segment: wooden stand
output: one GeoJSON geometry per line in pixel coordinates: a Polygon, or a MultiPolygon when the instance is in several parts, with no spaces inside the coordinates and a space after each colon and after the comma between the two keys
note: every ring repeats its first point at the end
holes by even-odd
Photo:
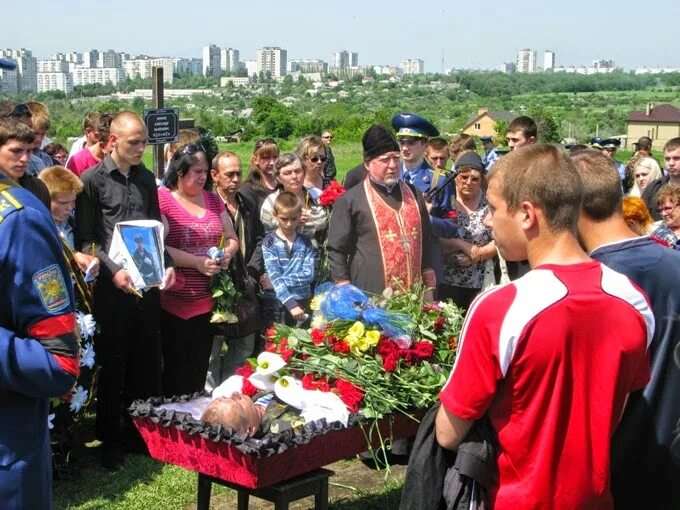
{"type": "Polygon", "coordinates": [[[212,483],[216,483],[233,489],[237,491],[237,510],[248,510],[250,495],[275,503],[275,510],[288,510],[290,502],[313,495],[315,499],[315,510],[328,510],[328,478],[335,472],[321,468],[291,479],[283,481],[268,487],[253,489],[244,487],[240,485],[199,473],[198,477],[197,510],[209,510],[212,483]]]}

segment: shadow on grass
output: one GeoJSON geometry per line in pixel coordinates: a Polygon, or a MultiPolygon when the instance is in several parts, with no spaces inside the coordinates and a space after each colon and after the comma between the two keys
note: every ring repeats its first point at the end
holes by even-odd
{"type": "Polygon", "coordinates": [[[126,456],[122,469],[116,472],[107,471],[100,466],[101,447],[83,447],[75,452],[67,469],[53,483],[53,493],[54,505],[56,509],[78,508],[84,505],[88,508],[105,508],[110,504],[123,500],[131,487],[152,481],[163,469],[163,464],[142,455],[130,454],[126,456]]]}

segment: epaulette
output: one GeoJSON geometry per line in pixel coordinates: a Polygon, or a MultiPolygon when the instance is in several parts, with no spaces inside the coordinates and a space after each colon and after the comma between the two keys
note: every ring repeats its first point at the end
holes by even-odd
{"type": "Polygon", "coordinates": [[[11,193],[8,189],[15,187],[13,184],[5,182],[0,182],[0,223],[2,223],[6,217],[10,214],[23,208],[24,207],[11,193]]]}

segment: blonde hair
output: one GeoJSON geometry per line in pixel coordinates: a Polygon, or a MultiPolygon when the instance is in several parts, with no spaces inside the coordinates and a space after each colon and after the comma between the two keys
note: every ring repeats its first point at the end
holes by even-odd
{"type": "Polygon", "coordinates": [[[77,195],[82,191],[83,185],[80,179],[72,172],[62,166],[52,166],[41,171],[38,177],[46,186],[50,194],[50,198],[54,198],[59,193],[74,193],[77,195]]]}
{"type": "Polygon", "coordinates": [[[633,177],[634,183],[629,193],[629,196],[640,197],[643,190],[640,189],[635,178],[635,171],[640,167],[648,168],[650,171],[648,183],[662,177],[661,169],[657,161],[651,157],[644,157],[635,163],[633,170],[633,177]]]}
{"type": "Polygon", "coordinates": [[[33,131],[40,133],[45,133],[50,130],[51,124],[48,107],[44,103],[36,101],[30,101],[26,103],[31,113],[31,120],[33,131]]]}

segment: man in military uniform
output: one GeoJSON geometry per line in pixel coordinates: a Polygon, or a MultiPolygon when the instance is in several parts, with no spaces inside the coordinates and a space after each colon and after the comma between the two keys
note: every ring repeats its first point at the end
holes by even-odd
{"type": "Polygon", "coordinates": [[[28,154],[16,160],[4,154],[8,142],[17,140],[27,145],[32,142],[33,133],[15,120],[4,119],[0,121],[0,286],[3,290],[0,297],[0,509],[51,509],[51,457],[48,424],[49,399],[64,395],[71,389],[79,373],[78,343],[71,285],[67,285],[69,272],[62,254],[57,232],[49,212],[34,195],[7,177],[7,164],[24,166],[28,165],[28,154]]]}
{"type": "Polygon", "coordinates": [[[482,157],[482,162],[484,166],[484,169],[488,172],[498,159],[498,155],[494,146],[493,142],[492,137],[488,136],[481,136],[480,139],[482,143],[484,150],[482,157]]]}
{"type": "Polygon", "coordinates": [[[613,138],[608,138],[604,139],[599,137],[591,139],[591,148],[598,150],[611,159],[614,163],[622,183],[622,186],[625,190],[626,176],[626,169],[625,165],[619,162],[614,159],[617,150],[620,146],[621,143],[619,139],[613,138]]]}
{"type": "Polygon", "coordinates": [[[161,279],[154,263],[151,253],[145,249],[143,242],[143,237],[138,234],[134,238],[136,248],[132,255],[133,260],[146,284],[149,284],[159,282],[161,279]]]}

